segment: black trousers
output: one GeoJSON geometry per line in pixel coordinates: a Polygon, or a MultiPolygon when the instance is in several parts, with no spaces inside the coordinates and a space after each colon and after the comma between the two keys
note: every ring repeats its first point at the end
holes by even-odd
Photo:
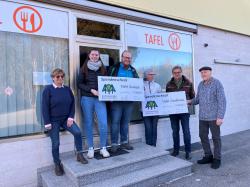
{"type": "Polygon", "coordinates": [[[199,136],[201,140],[201,141],[205,156],[209,156],[213,155],[211,149],[209,139],[208,137],[209,133],[209,129],[210,129],[214,146],[214,158],[217,159],[221,159],[221,143],[220,130],[220,126],[216,125],[216,121],[206,121],[200,120],[199,123],[199,136]]]}

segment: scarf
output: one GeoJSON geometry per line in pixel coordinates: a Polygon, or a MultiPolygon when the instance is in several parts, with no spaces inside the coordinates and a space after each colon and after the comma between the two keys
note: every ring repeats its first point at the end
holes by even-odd
{"type": "Polygon", "coordinates": [[[94,62],[89,60],[87,63],[87,67],[91,70],[95,71],[100,70],[98,69],[102,66],[102,62],[100,61],[94,62]]]}

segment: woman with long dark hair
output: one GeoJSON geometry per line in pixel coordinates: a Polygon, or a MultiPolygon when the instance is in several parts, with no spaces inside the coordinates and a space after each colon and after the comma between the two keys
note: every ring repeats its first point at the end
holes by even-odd
{"type": "Polygon", "coordinates": [[[81,106],[84,118],[84,123],[86,131],[87,140],[88,146],[88,152],[87,157],[91,159],[94,157],[93,129],[93,123],[94,111],[97,117],[100,136],[100,154],[104,157],[109,157],[110,155],[106,148],[107,142],[107,114],[106,103],[102,101],[99,101],[98,96],[98,76],[106,76],[106,71],[105,67],[102,62],[100,56],[100,52],[96,49],[92,49],[89,53],[87,58],[85,62],[82,67],[78,77],[78,87],[81,91],[81,106]]]}

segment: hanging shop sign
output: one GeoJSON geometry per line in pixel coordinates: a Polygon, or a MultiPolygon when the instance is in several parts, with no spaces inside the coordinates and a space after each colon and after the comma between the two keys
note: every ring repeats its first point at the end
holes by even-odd
{"type": "Polygon", "coordinates": [[[127,39],[127,45],[130,46],[145,48],[158,49],[174,51],[181,52],[188,52],[188,53],[192,52],[192,35],[188,33],[184,33],[170,30],[164,30],[153,28],[137,25],[131,24],[127,24],[126,27],[126,32],[128,36],[127,39]]]}
{"type": "Polygon", "coordinates": [[[24,33],[38,35],[55,37],[64,38],[68,38],[68,13],[63,11],[56,10],[30,5],[11,2],[2,1],[0,0],[0,31],[4,31],[20,33],[24,33]]]}

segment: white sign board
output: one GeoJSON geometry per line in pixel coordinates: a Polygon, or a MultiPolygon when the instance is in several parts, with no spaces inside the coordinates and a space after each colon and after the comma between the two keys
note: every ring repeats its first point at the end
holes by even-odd
{"type": "Polygon", "coordinates": [[[190,34],[172,31],[170,30],[164,30],[152,28],[131,24],[127,24],[126,26],[127,40],[127,45],[129,46],[154,49],[168,50],[182,52],[192,52],[192,35],[190,34]]]}
{"type": "Polygon", "coordinates": [[[100,57],[104,65],[105,66],[109,66],[109,55],[107,54],[100,54],[100,57]]]}
{"type": "Polygon", "coordinates": [[[66,12],[50,9],[40,7],[31,5],[24,4],[5,1],[0,0],[0,31],[4,31],[20,33],[24,33],[38,35],[55,37],[64,38],[68,38],[68,27],[69,23],[68,18],[68,13],[66,12]]]}
{"type": "Polygon", "coordinates": [[[143,101],[144,99],[144,94],[143,79],[139,78],[134,78],[116,77],[98,76],[98,82],[99,100],[106,101],[143,101]]]}
{"type": "Polygon", "coordinates": [[[184,91],[180,91],[180,92],[159,93],[158,93],[145,96],[145,100],[142,102],[142,106],[143,116],[149,116],[164,115],[175,114],[184,113],[188,113],[188,109],[187,105],[186,96],[184,91]]]}
{"type": "Polygon", "coordinates": [[[50,77],[50,72],[33,72],[33,85],[49,85],[53,83],[51,76],[50,77]]]}

